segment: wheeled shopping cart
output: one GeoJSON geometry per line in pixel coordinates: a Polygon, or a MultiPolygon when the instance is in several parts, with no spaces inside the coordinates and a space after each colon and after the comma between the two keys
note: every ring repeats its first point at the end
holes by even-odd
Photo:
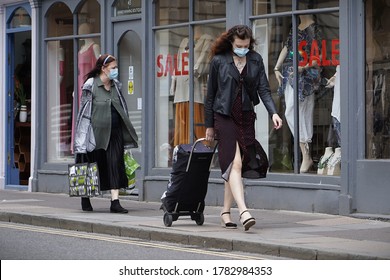
{"type": "Polygon", "coordinates": [[[204,217],[205,197],[207,192],[210,170],[214,155],[217,148],[217,143],[213,148],[204,144],[205,138],[201,138],[192,144],[183,144],[176,146],[173,152],[173,164],[170,179],[167,186],[167,190],[162,194],[162,204],[161,208],[164,212],[163,220],[166,227],[170,227],[173,221],[175,221],[181,216],[189,216],[195,221],[198,226],[204,224],[204,217]]]}

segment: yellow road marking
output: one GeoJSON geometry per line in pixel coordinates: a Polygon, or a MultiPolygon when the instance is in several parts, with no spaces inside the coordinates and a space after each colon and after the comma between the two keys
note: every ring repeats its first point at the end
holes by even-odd
{"type": "Polygon", "coordinates": [[[11,223],[0,223],[0,227],[34,232],[45,233],[54,235],[58,235],[70,237],[74,237],[88,239],[124,244],[161,249],[184,252],[188,252],[206,255],[216,256],[244,260],[264,260],[264,258],[257,257],[251,256],[246,256],[232,253],[222,252],[218,252],[208,251],[204,249],[189,248],[187,247],[183,248],[176,246],[165,244],[161,244],[142,241],[136,240],[125,239],[125,237],[119,238],[107,236],[97,233],[78,232],[69,230],[64,230],[41,227],[29,225],[22,225],[11,223]]]}

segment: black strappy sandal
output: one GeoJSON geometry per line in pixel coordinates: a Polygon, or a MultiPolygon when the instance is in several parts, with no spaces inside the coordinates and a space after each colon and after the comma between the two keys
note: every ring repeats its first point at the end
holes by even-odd
{"type": "Polygon", "coordinates": [[[221,224],[224,228],[231,229],[235,229],[237,228],[237,224],[233,223],[234,222],[229,222],[225,223],[222,218],[222,216],[228,214],[230,215],[230,212],[224,212],[222,213],[221,214],[221,224]]]}
{"type": "MultiPolygon", "coordinates": [[[[245,231],[248,231],[250,227],[251,227],[256,224],[255,217],[254,219],[251,215],[251,217],[242,222],[242,224],[244,227],[245,231]]],[[[240,220],[242,219],[242,215],[246,212],[250,213],[249,212],[248,210],[244,210],[246,211],[241,212],[240,216],[240,220]]]]}

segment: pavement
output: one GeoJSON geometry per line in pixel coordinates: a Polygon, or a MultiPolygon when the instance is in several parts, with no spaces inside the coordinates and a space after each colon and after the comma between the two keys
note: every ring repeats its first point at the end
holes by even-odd
{"type": "MultiPolygon", "coordinates": [[[[198,225],[187,216],[182,216],[169,227],[165,226],[163,219],[164,212],[160,209],[161,203],[153,202],[139,202],[137,196],[132,195],[120,197],[122,206],[130,211],[126,214],[115,214],[109,212],[109,197],[103,197],[91,198],[94,212],[85,212],[81,210],[80,198],[70,197],[66,194],[41,193],[10,190],[0,190],[0,222],[20,223],[24,224],[70,230],[99,233],[158,242],[168,242],[205,248],[245,252],[291,259],[308,260],[369,260],[390,260],[390,220],[324,214],[274,210],[250,209],[251,214],[256,218],[256,224],[246,233],[240,225],[237,229],[227,229],[220,227],[220,207],[205,206],[204,215],[204,225],[198,225]]],[[[232,209],[232,215],[234,222],[238,222],[239,214],[237,209],[232,209]]]]}

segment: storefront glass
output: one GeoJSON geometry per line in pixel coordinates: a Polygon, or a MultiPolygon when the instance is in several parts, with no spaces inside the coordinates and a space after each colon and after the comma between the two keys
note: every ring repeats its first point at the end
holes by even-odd
{"type": "MultiPolygon", "coordinates": [[[[253,0],[252,5],[253,15],[260,15],[278,13],[285,12],[293,10],[293,0],[270,0],[266,1],[262,0],[253,0]]],[[[298,9],[302,10],[309,9],[316,9],[325,8],[338,7],[339,4],[339,0],[323,0],[319,1],[307,0],[297,0],[298,5],[298,9]]]]}
{"type": "Polygon", "coordinates": [[[60,2],[53,5],[48,12],[46,20],[47,20],[47,37],[53,37],[64,36],[73,34],[73,19],[72,14],[69,8],[63,3],[60,2]]]}
{"type": "Polygon", "coordinates": [[[340,127],[340,117],[339,80],[336,75],[336,69],[339,64],[339,13],[329,13],[325,14],[304,15],[298,16],[297,40],[299,57],[295,56],[293,51],[294,41],[292,27],[292,16],[274,17],[267,19],[258,19],[253,22],[253,29],[258,44],[256,50],[262,55],[268,74],[271,90],[280,115],[283,119],[284,126],[281,130],[275,131],[271,122],[259,122],[259,120],[269,120],[266,110],[263,106],[257,106],[257,137],[270,157],[270,172],[280,172],[285,173],[294,172],[294,158],[298,157],[300,173],[327,175],[340,175],[340,158],[338,154],[341,150],[340,127]],[[298,91],[294,91],[293,59],[297,59],[300,73],[297,78],[298,91]],[[299,123],[299,137],[295,137],[299,144],[299,155],[294,155],[294,145],[295,123],[299,123]],[[297,119],[294,114],[295,102],[299,103],[299,114],[297,119]],[[295,101],[296,97],[299,92],[299,99],[295,101]]]}
{"type": "Polygon", "coordinates": [[[79,101],[81,93],[81,86],[85,80],[85,76],[93,67],[100,53],[100,38],[99,34],[100,30],[100,7],[96,0],[89,0],[84,2],[77,14],[78,18],[77,34],[74,34],[74,27],[73,16],[69,8],[63,3],[56,3],[49,10],[47,14],[47,63],[46,67],[47,73],[47,162],[56,163],[54,162],[74,161],[72,140],[74,121],[73,115],[76,111],[77,107],[73,100],[79,101]],[[77,43],[78,55],[74,54],[74,44],[77,43]],[[77,81],[74,81],[74,73],[77,73],[77,81]],[[67,36],[67,38],[61,39],[62,36],[67,36]],[[68,37],[73,34],[73,39],[68,37]],[[50,41],[50,37],[56,38],[50,41]]]}
{"type": "Polygon", "coordinates": [[[77,13],[78,21],[78,26],[79,34],[87,34],[80,32],[80,30],[81,26],[86,23],[89,25],[89,32],[87,33],[100,33],[100,7],[99,3],[95,0],[86,0],[82,5],[80,8],[79,12],[77,13]]]}
{"type": "Polygon", "coordinates": [[[50,41],[47,45],[48,60],[47,67],[48,80],[47,89],[47,144],[48,162],[57,162],[70,157],[72,152],[70,148],[71,142],[72,123],[73,83],[73,40],[62,40],[60,41],[50,41]]]}
{"type": "Polygon", "coordinates": [[[194,20],[204,20],[211,19],[224,18],[226,14],[226,0],[195,0],[194,16],[194,20]]]}
{"type": "Polygon", "coordinates": [[[159,26],[160,25],[176,24],[181,23],[185,23],[189,21],[189,0],[160,0],[156,2],[155,11],[156,15],[155,24],[159,26]]]}
{"type": "Polygon", "coordinates": [[[366,93],[365,97],[366,101],[366,159],[390,159],[390,78],[385,76],[390,73],[390,1],[367,0],[365,3],[366,19],[365,17],[366,43],[366,93]]]}
{"type": "Polygon", "coordinates": [[[156,41],[155,65],[156,69],[155,85],[156,99],[156,166],[161,167],[165,167],[170,166],[172,151],[176,145],[190,143],[197,139],[205,136],[204,117],[204,102],[206,91],[210,49],[214,39],[226,28],[224,22],[219,24],[199,25],[194,26],[194,45],[192,48],[189,43],[189,27],[175,28],[164,30],[158,30],[155,35],[156,41]],[[190,69],[193,69],[193,83],[190,85],[190,69]],[[194,54],[192,62],[190,56],[191,51],[194,54]],[[192,110],[193,116],[192,123],[190,120],[192,110]],[[192,134],[195,139],[190,139],[192,134]]]}
{"type": "Polygon", "coordinates": [[[252,7],[253,15],[260,15],[276,13],[282,12],[291,11],[292,7],[292,0],[271,0],[267,1],[259,0],[254,0],[252,3],[252,7]]]}
{"type": "Polygon", "coordinates": [[[143,97],[142,88],[142,55],[141,39],[137,33],[133,31],[127,31],[121,38],[119,45],[118,43],[119,49],[118,63],[119,73],[119,78],[122,83],[122,92],[127,104],[130,119],[135,129],[138,136],[138,148],[141,152],[143,143],[142,138],[142,101],[143,97]]]}
{"type": "Polygon", "coordinates": [[[23,8],[18,8],[15,12],[13,17],[11,21],[10,28],[27,27],[31,26],[31,18],[28,12],[23,8]]]}

